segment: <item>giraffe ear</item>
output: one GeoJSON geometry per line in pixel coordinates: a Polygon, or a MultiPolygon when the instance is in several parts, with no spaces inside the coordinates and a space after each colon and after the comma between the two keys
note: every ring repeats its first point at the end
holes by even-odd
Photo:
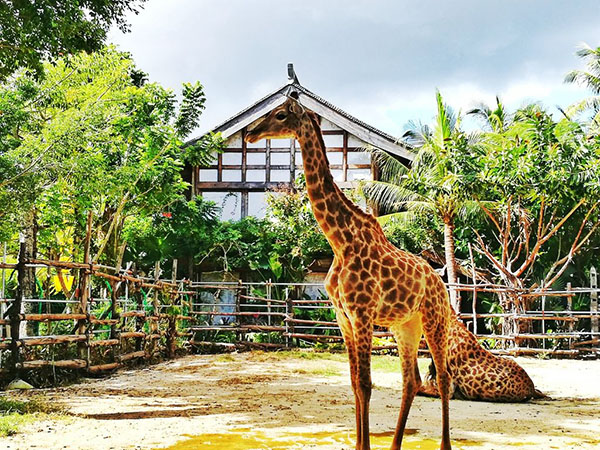
{"type": "Polygon", "coordinates": [[[301,115],[304,109],[302,107],[297,101],[293,100],[291,100],[289,106],[289,111],[294,114],[298,116],[301,115]]]}

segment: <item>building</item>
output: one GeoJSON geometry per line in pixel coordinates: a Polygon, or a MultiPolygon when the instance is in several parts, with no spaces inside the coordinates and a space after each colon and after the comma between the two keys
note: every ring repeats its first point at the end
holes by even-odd
{"type": "MultiPolygon", "coordinates": [[[[214,128],[212,132],[220,132],[226,143],[223,154],[216,155],[210,166],[186,168],[186,175],[192,186],[192,195],[200,195],[215,202],[222,207],[222,220],[237,219],[250,215],[261,217],[266,209],[265,193],[276,188],[292,187],[298,174],[302,172],[302,159],[298,143],[292,139],[269,139],[250,144],[244,141],[246,130],[284,102],[291,92],[297,92],[301,104],[321,117],[321,127],[330,165],[334,178],[342,188],[349,188],[358,180],[377,180],[377,170],[365,148],[372,147],[386,151],[408,164],[413,155],[395,138],[361,121],[333,105],[301,85],[296,75],[292,64],[288,64],[288,82],[278,89],[214,128]]],[[[187,145],[195,143],[199,138],[189,141],[187,145]]]]}

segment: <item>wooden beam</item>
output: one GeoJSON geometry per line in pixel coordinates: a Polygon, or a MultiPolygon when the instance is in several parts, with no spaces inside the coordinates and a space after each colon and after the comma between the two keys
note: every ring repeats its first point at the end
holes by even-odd
{"type": "Polygon", "coordinates": [[[262,191],[272,189],[279,187],[290,187],[290,183],[280,182],[207,182],[203,183],[199,183],[199,191],[226,191],[228,190],[241,192],[246,190],[251,191],[262,191]]]}
{"type": "Polygon", "coordinates": [[[343,158],[342,163],[343,177],[343,181],[348,181],[348,176],[347,178],[348,172],[348,132],[344,131],[343,134],[343,158]]]}
{"type": "MultiPolygon", "coordinates": [[[[222,159],[222,154],[220,154],[218,155],[217,174],[217,181],[220,182],[222,181],[222,172],[223,168],[222,159]]],[[[210,166],[213,167],[215,166],[210,166]]]]}
{"type": "Polygon", "coordinates": [[[289,168],[290,174],[290,182],[293,186],[294,185],[295,177],[295,139],[291,137],[290,142],[290,149],[289,147],[290,155],[290,164],[289,168]]]}
{"type": "Polygon", "coordinates": [[[271,166],[270,162],[271,162],[270,156],[271,152],[271,141],[270,139],[266,139],[265,160],[265,168],[266,172],[265,176],[265,180],[268,184],[270,181],[270,174],[271,166]]]}

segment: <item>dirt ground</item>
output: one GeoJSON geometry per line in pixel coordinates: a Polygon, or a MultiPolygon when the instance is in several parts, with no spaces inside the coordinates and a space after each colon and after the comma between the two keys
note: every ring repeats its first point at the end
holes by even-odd
{"type": "MultiPolygon", "coordinates": [[[[204,355],[190,356],[144,369],[122,371],[108,378],[86,381],[69,387],[41,391],[52,401],[63,402],[72,415],[66,418],[36,422],[17,435],[0,439],[0,447],[10,449],[225,449],[238,450],[261,449],[305,449],[337,450],[354,448],[354,424],[353,401],[345,355],[314,356],[309,354],[279,355],[260,353],[243,353],[230,355],[204,355]]],[[[453,400],[451,404],[451,435],[455,449],[600,449],[600,361],[541,360],[520,358],[518,362],[527,370],[537,387],[553,398],[522,404],[499,404],[453,400]]],[[[374,363],[371,410],[372,448],[377,449],[389,448],[399,409],[400,379],[395,359],[380,356],[374,363]]],[[[437,399],[417,397],[411,411],[404,449],[438,449],[440,435],[440,405],[437,399]]]]}

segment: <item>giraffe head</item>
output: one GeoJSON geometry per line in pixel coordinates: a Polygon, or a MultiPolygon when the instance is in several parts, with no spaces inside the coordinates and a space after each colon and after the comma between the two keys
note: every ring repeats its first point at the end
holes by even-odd
{"type": "Polygon", "coordinates": [[[256,142],[262,139],[283,138],[297,138],[299,132],[304,120],[306,119],[305,115],[308,113],[295,98],[289,97],[284,103],[272,111],[257,125],[253,129],[248,131],[245,137],[246,141],[252,143],[256,142]]]}

